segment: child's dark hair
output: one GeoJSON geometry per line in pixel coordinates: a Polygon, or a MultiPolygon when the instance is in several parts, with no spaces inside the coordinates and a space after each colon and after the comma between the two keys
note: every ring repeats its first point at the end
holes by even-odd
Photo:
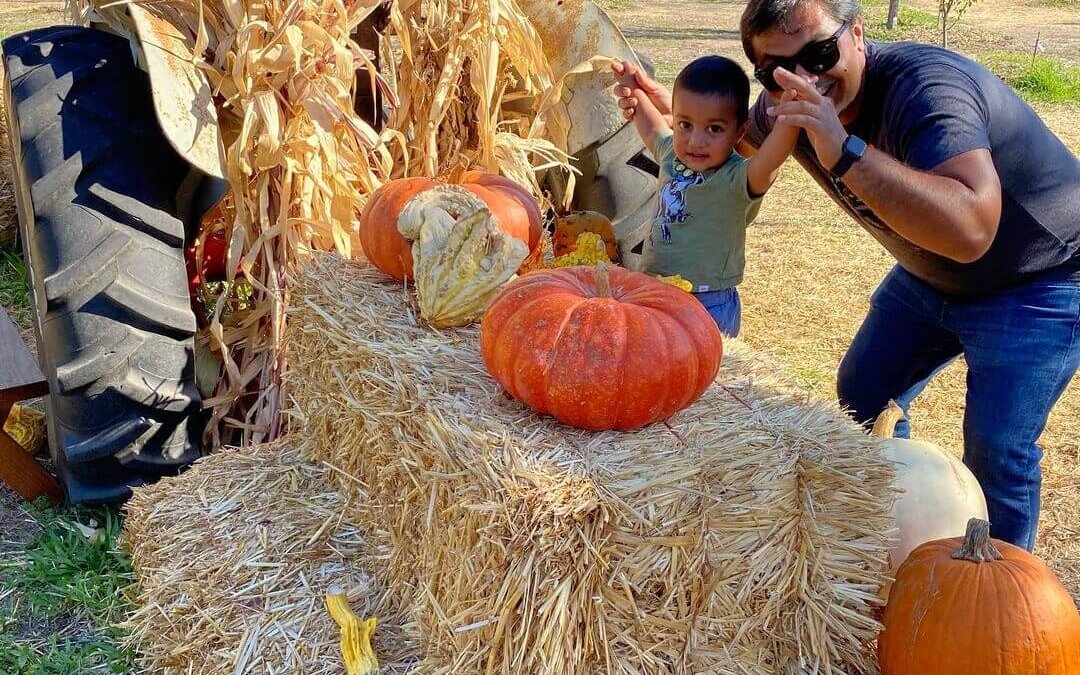
{"type": "Polygon", "coordinates": [[[742,124],[748,117],[750,86],[749,79],[741,67],[734,61],[723,56],[711,55],[698,58],[688,64],[677,76],[674,87],[675,90],[684,89],[698,94],[713,95],[735,101],[738,124],[742,124]]]}

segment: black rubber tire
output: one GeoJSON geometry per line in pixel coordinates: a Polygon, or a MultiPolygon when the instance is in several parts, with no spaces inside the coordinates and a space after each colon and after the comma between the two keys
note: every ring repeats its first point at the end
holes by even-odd
{"type": "Polygon", "coordinates": [[[37,314],[39,358],[50,385],[50,449],[69,502],[89,504],[120,501],[130,496],[130,488],[175,473],[199,456],[202,427],[201,401],[194,378],[194,336],[196,321],[188,293],[184,261],[185,225],[178,216],[176,194],[190,167],[169,145],[156,122],[147,76],[135,66],[127,40],[98,30],[67,26],[34,30],[3,40],[16,190],[25,252],[37,314]]]}

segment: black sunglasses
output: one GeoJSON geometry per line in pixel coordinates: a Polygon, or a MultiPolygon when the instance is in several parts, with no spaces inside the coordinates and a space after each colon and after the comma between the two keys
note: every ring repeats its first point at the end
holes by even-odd
{"type": "Polygon", "coordinates": [[[801,65],[805,70],[813,74],[818,74],[828,71],[838,63],[840,56],[839,40],[844,31],[848,28],[849,23],[844,21],[833,35],[826,39],[808,42],[794,56],[776,58],[765,65],[755,69],[754,74],[756,79],[768,90],[772,92],[780,92],[783,88],[775,81],[774,72],[778,67],[782,67],[791,72],[795,72],[797,66],[801,65]]]}

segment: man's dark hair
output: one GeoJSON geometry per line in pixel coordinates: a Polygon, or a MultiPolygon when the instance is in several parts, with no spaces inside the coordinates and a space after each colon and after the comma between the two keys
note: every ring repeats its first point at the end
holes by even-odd
{"type": "Polygon", "coordinates": [[[784,24],[797,7],[813,4],[819,5],[825,14],[839,22],[850,22],[862,14],[859,0],[750,0],[741,16],[740,29],[742,42],[745,54],[752,64],[757,61],[751,39],[777,25],[784,24]]]}
{"type": "Polygon", "coordinates": [[[712,95],[735,102],[738,123],[742,124],[748,117],[750,86],[748,77],[740,66],[732,60],[718,55],[711,55],[698,58],[688,64],[677,76],[674,86],[675,91],[684,90],[703,95],[712,95]]]}

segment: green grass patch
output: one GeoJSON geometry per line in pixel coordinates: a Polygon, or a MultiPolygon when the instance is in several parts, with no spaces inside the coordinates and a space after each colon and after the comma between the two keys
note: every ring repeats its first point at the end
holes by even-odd
{"type": "Polygon", "coordinates": [[[789,369],[789,373],[793,376],[799,387],[825,399],[834,396],[836,374],[834,369],[824,367],[818,364],[806,363],[789,369]]]}
{"type": "Polygon", "coordinates": [[[32,324],[32,313],[29,292],[26,282],[26,269],[22,258],[17,252],[7,249],[0,248],[0,304],[8,313],[14,323],[21,329],[28,329],[32,324]]]}
{"type": "Polygon", "coordinates": [[[65,644],[54,637],[42,646],[36,646],[17,641],[10,636],[0,634],[0,671],[7,675],[67,675],[93,673],[109,673],[120,674],[134,672],[134,661],[131,654],[112,643],[109,639],[98,636],[75,644],[65,644]]]}
{"type": "Polygon", "coordinates": [[[1038,5],[1049,7],[1078,8],[1080,8],[1080,0],[1038,0],[1038,5]]]}
{"type": "Polygon", "coordinates": [[[124,592],[134,579],[130,562],[118,549],[117,542],[121,529],[121,520],[116,508],[56,509],[35,505],[32,512],[43,528],[40,537],[24,551],[8,555],[0,564],[0,596],[5,597],[0,609],[0,673],[19,675],[42,675],[95,672],[126,673],[132,670],[134,655],[116,643],[121,634],[112,625],[128,616],[131,606],[124,592]]]}
{"type": "Polygon", "coordinates": [[[901,29],[908,27],[923,27],[936,28],[940,26],[940,21],[937,13],[922,10],[905,6],[901,6],[897,18],[897,27],[901,29]]]}
{"type": "Polygon", "coordinates": [[[14,561],[0,563],[8,584],[20,590],[25,611],[32,615],[49,616],[57,612],[84,609],[92,616],[104,623],[110,623],[120,618],[129,607],[120,591],[133,581],[130,563],[116,546],[121,529],[121,521],[116,508],[76,509],[66,510],[38,508],[34,514],[44,529],[39,539],[14,561]],[[79,524],[96,531],[92,539],[79,524]]]}
{"type": "MultiPolygon", "coordinates": [[[[887,14],[887,3],[877,3],[870,5],[864,4],[864,28],[868,38],[880,41],[912,41],[941,45],[941,27],[938,13],[901,5],[896,25],[893,29],[886,28],[887,14]]],[[[963,16],[958,21],[955,12],[949,19],[948,40],[949,48],[962,53],[971,53],[987,48],[986,45],[1000,45],[1000,37],[969,23],[963,16]]]]}
{"type": "Polygon", "coordinates": [[[1026,100],[1064,104],[1080,104],[1080,67],[1068,65],[1056,59],[1039,57],[1033,60],[1031,56],[1017,53],[996,52],[979,57],[981,62],[1001,77],[1026,100]]]}

